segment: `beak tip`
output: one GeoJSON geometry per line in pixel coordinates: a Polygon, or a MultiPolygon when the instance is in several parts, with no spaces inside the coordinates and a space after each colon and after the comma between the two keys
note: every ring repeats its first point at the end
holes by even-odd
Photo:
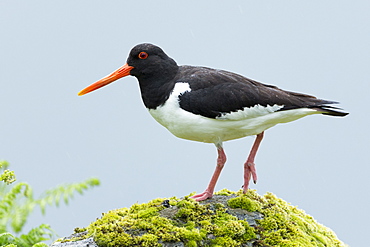
{"type": "Polygon", "coordinates": [[[120,78],[130,75],[130,71],[135,67],[129,66],[127,63],[109,75],[103,78],[91,85],[80,91],[77,95],[80,96],[84,95],[91,92],[108,84],[120,78]]]}

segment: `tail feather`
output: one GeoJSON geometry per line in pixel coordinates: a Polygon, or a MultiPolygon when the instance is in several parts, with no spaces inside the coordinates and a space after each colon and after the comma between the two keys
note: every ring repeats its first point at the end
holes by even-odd
{"type": "MultiPolygon", "coordinates": [[[[342,110],[341,108],[325,105],[321,105],[323,106],[316,106],[312,108],[318,111],[322,112],[323,115],[328,115],[332,116],[343,117],[349,114],[349,113],[341,111],[342,110]]],[[[336,103],[338,102],[334,102],[332,103],[336,103]]]]}

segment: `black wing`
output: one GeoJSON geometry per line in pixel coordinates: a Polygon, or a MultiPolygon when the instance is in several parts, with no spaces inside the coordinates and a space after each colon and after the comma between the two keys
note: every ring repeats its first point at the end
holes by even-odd
{"type": "Polygon", "coordinates": [[[338,116],[344,116],[348,114],[342,112],[336,111],[337,108],[327,105],[338,103],[332,101],[322,100],[310,95],[286,91],[280,89],[275,86],[265,84],[252,80],[231,72],[203,67],[181,66],[179,76],[177,82],[188,82],[192,91],[186,92],[179,97],[180,107],[187,111],[210,118],[214,118],[219,117],[223,114],[237,111],[249,107],[257,105],[265,106],[284,105],[280,110],[285,110],[301,108],[314,108],[320,111],[324,114],[338,116]]]}

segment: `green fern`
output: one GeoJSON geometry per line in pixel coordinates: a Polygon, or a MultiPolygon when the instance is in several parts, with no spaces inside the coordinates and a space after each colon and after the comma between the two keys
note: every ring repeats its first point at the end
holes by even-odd
{"type": "Polygon", "coordinates": [[[29,246],[36,247],[40,247],[49,246],[44,243],[40,242],[42,241],[49,240],[54,234],[53,230],[47,225],[43,224],[33,229],[29,232],[27,234],[23,234],[19,237],[15,237],[15,236],[9,233],[6,233],[0,234],[0,246],[4,246],[8,247],[13,246],[18,247],[29,246]]]}
{"type": "Polygon", "coordinates": [[[4,161],[0,161],[0,179],[3,183],[0,182],[0,246],[15,247],[13,246],[24,247],[42,247],[47,245],[41,242],[52,238],[55,234],[53,230],[48,225],[44,224],[32,229],[26,234],[21,234],[23,228],[30,214],[34,211],[35,207],[40,207],[42,214],[45,214],[46,206],[59,206],[62,199],[66,205],[76,192],[82,195],[84,191],[100,184],[99,180],[95,178],[90,178],[83,182],[71,184],[61,185],[46,191],[36,200],[33,196],[33,190],[29,184],[22,182],[11,185],[10,184],[15,181],[15,177],[14,172],[7,170],[9,164],[4,161]],[[15,235],[11,233],[13,231],[15,235]],[[20,234],[20,236],[14,236],[20,234]]]}

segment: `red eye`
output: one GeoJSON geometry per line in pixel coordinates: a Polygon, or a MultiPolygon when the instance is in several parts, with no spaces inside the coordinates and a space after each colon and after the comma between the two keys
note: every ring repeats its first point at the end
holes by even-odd
{"type": "Polygon", "coordinates": [[[146,59],[148,56],[149,55],[145,52],[140,52],[138,56],[140,59],[146,59]]]}

